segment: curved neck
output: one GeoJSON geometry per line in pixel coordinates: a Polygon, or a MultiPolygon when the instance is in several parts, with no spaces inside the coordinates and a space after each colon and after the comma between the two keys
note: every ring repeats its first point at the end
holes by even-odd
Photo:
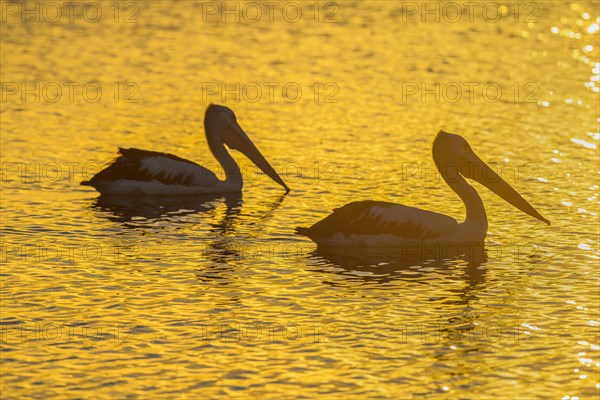
{"type": "Polygon", "coordinates": [[[466,216],[464,224],[473,225],[483,230],[485,235],[488,226],[487,217],[483,202],[477,191],[472,187],[458,171],[454,164],[449,164],[442,166],[436,162],[438,170],[449,187],[460,197],[464,204],[466,209],[466,216]]]}
{"type": "Polygon", "coordinates": [[[205,127],[206,135],[209,148],[217,160],[224,171],[226,176],[225,182],[229,182],[238,183],[241,188],[242,181],[242,177],[240,169],[237,163],[229,153],[222,142],[220,134],[215,128],[209,127],[205,127]]]}

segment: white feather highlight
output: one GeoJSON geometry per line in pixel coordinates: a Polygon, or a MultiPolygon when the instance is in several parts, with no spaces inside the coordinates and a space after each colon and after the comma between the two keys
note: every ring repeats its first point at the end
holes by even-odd
{"type": "Polygon", "coordinates": [[[179,175],[183,175],[192,178],[192,186],[201,186],[210,187],[220,182],[214,173],[201,166],[164,157],[159,157],[156,156],[144,158],[141,162],[141,169],[153,176],[163,175],[167,180],[172,179],[179,175]]]}

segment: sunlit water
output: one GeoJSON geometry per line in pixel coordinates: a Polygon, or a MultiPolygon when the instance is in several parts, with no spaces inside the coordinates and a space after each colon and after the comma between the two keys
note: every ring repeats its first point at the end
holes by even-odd
{"type": "MultiPolygon", "coordinates": [[[[246,14],[239,22],[197,1],[122,3],[116,17],[113,2],[97,3],[103,13],[99,23],[86,21],[77,7],[71,24],[66,9],[60,22],[22,22],[14,3],[2,2],[2,113],[2,398],[170,398],[368,398],[593,398],[599,393],[598,236],[598,3],[539,2],[503,8],[498,22],[482,17],[482,5],[453,24],[454,14],[423,23],[421,13],[395,2],[337,2],[338,7],[298,2],[304,13],[298,22],[282,17],[280,6],[256,23],[246,14]],[[459,258],[404,266],[381,257],[370,262],[317,254],[313,242],[293,234],[294,227],[310,225],[345,203],[363,198],[394,201],[463,218],[464,209],[456,196],[440,181],[430,157],[431,141],[439,128],[464,135],[481,158],[489,162],[552,223],[551,228],[521,213],[479,186],[490,220],[486,260],[459,258]],[[117,145],[169,152],[217,168],[205,144],[202,121],[205,107],[212,101],[234,108],[240,123],[293,190],[288,195],[235,154],[245,168],[246,180],[243,196],[158,201],[99,199],[96,191],[77,185],[113,158],[117,145]]],[[[41,9],[47,19],[55,17],[52,9],[41,9]]]]}

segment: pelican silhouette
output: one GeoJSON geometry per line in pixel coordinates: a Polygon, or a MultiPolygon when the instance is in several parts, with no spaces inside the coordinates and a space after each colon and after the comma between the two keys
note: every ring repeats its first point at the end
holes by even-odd
{"type": "Polygon", "coordinates": [[[241,192],[243,185],[241,172],[238,165],[226,149],[224,143],[231,149],[239,150],[258,166],[266,174],[289,192],[289,188],[273,168],[266,160],[239,125],[232,110],[224,106],[211,104],[206,110],[204,124],[208,144],[211,151],[225,172],[226,180],[219,180],[213,172],[202,166],[191,161],[170,154],[144,150],[119,148],[119,156],[114,162],[87,181],[82,181],[81,185],[92,186],[103,195],[190,195],[241,192]]]}
{"type": "Polygon", "coordinates": [[[488,223],[484,205],[477,191],[466,181],[465,176],[482,184],[509,203],[523,212],[550,225],[549,221],[538,212],[518,193],[475,154],[466,140],[458,135],[440,131],[433,142],[432,155],[437,168],[444,180],[463,202],[466,208],[466,220],[459,224],[454,218],[438,213],[398,204],[380,201],[361,201],[353,202],[335,210],[332,214],[308,228],[296,227],[296,233],[310,238],[318,244],[331,244],[337,247],[355,246],[391,246],[407,243],[427,244],[432,243],[462,243],[483,241],[487,233],[488,223]]]}

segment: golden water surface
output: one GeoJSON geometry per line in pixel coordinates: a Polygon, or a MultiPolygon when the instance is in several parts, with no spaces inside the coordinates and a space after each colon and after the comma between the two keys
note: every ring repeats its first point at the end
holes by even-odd
{"type": "Polygon", "coordinates": [[[477,3],[365,1],[311,2],[274,2],[270,14],[264,3],[159,1],[77,3],[71,11],[61,2],[1,2],[1,132],[2,157],[1,398],[433,398],[594,399],[600,391],[600,327],[598,283],[598,3],[565,1],[477,3]],[[295,226],[308,226],[350,201],[375,198],[437,211],[462,219],[465,209],[436,173],[430,154],[432,138],[439,129],[464,135],[474,150],[553,223],[549,227],[515,209],[476,183],[488,211],[487,259],[473,261],[462,257],[404,266],[384,259],[360,262],[318,254],[312,241],[293,234],[295,226]],[[170,152],[220,171],[207,147],[203,131],[204,108],[210,103],[226,104],[236,112],[240,124],[293,190],[287,195],[237,152],[246,179],[243,195],[185,199],[102,199],[91,188],[78,185],[113,159],[118,146],[170,152]]]}

